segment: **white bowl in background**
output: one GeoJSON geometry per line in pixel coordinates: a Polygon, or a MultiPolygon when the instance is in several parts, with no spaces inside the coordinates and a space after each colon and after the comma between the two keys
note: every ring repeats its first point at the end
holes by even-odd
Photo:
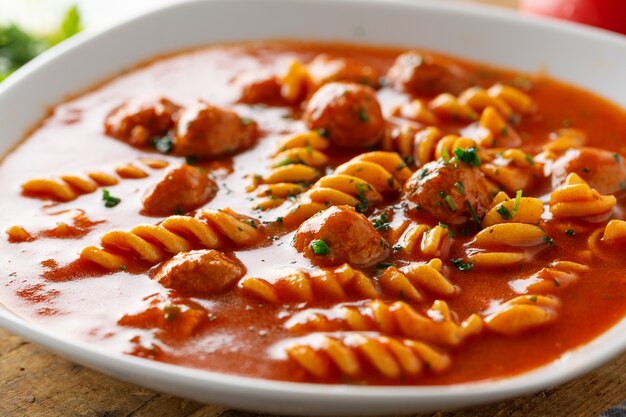
{"type": "MultiPolygon", "coordinates": [[[[414,0],[208,0],[177,4],[134,19],[98,34],[81,34],[37,58],[0,85],[0,153],[6,152],[44,115],[48,107],[138,62],[163,53],[218,42],[277,38],[331,40],[425,48],[495,65],[531,72],[541,70],[553,77],[578,84],[626,107],[626,38],[581,26],[547,20],[532,20],[509,11],[450,2],[439,3],[414,0]]],[[[537,391],[569,380],[605,362],[626,349],[626,318],[593,341],[538,369],[510,378],[446,386],[384,387],[288,383],[214,373],[160,363],[109,351],[97,346],[65,338],[0,308],[0,326],[42,345],[74,361],[116,377],[162,391],[196,400],[249,410],[305,415],[367,415],[409,413],[468,406],[537,391]]],[[[5,213],[9,201],[1,201],[0,213],[5,213]]]]}

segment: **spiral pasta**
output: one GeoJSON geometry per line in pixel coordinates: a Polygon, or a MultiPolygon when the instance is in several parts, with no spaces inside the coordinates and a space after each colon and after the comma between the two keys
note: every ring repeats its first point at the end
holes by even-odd
{"type": "Polygon", "coordinates": [[[512,299],[501,305],[498,310],[485,318],[485,323],[486,327],[495,332],[511,336],[519,334],[534,328],[547,325],[555,321],[558,316],[558,310],[561,304],[558,298],[553,296],[537,295],[524,295],[512,299]]]}
{"type": "Polygon", "coordinates": [[[269,282],[263,278],[246,277],[240,281],[239,286],[246,292],[271,303],[289,302],[293,301],[300,302],[313,302],[317,296],[324,296],[336,300],[344,300],[355,297],[368,298],[375,298],[380,294],[370,279],[366,275],[346,264],[333,269],[322,269],[311,273],[307,273],[299,270],[280,278],[273,282],[269,282]]]}
{"type": "Polygon", "coordinates": [[[609,215],[617,202],[616,198],[612,195],[602,195],[588,184],[578,175],[574,173],[570,173],[567,177],[564,184],[560,186],[551,193],[549,205],[553,217],[557,219],[568,218],[586,218],[601,215],[609,215]]]}
{"type": "Polygon", "coordinates": [[[563,152],[572,148],[579,148],[585,145],[587,141],[587,137],[585,133],[578,129],[570,128],[563,128],[549,134],[550,141],[543,146],[543,150],[553,154],[563,152]]]}
{"type": "Polygon", "coordinates": [[[442,257],[447,255],[450,246],[451,240],[448,229],[445,225],[438,225],[432,228],[424,224],[411,223],[406,229],[395,243],[394,247],[397,251],[409,253],[413,253],[418,247],[422,254],[431,257],[442,257]]]}
{"type": "Polygon", "coordinates": [[[282,143],[272,159],[272,169],[268,176],[264,177],[254,176],[254,184],[249,190],[259,189],[257,197],[266,198],[258,203],[256,207],[263,210],[281,205],[287,198],[295,196],[305,191],[306,184],[314,181],[322,175],[322,171],[328,162],[328,157],[322,152],[330,146],[330,142],[316,131],[308,131],[290,137],[282,143]]]}
{"type": "Polygon", "coordinates": [[[285,325],[294,334],[324,331],[376,331],[386,335],[400,335],[411,339],[424,341],[438,345],[456,346],[463,342],[468,336],[478,334],[482,329],[482,319],[476,314],[472,315],[459,325],[454,321],[448,306],[444,301],[436,300],[426,315],[421,313],[407,303],[400,301],[389,304],[377,299],[362,305],[339,305],[327,310],[305,310],[293,316],[285,325]]]}
{"type": "Polygon", "coordinates": [[[137,257],[151,264],[156,264],[164,260],[170,255],[190,250],[197,244],[205,248],[218,249],[233,245],[240,247],[252,244],[258,241],[261,235],[257,221],[238,214],[229,209],[219,210],[205,209],[200,211],[194,216],[170,216],[157,225],[145,224],[136,226],[129,231],[115,230],[105,233],[101,238],[101,247],[89,246],[83,249],[80,254],[81,258],[95,263],[109,270],[117,270],[124,265],[129,255],[137,257]]]}
{"type": "Polygon", "coordinates": [[[457,288],[442,274],[443,265],[440,259],[436,258],[426,263],[414,263],[398,268],[393,266],[386,269],[377,277],[381,287],[389,294],[398,297],[414,301],[422,301],[424,297],[422,293],[424,291],[441,296],[452,296],[457,292],[457,288]]]}
{"type": "Polygon", "coordinates": [[[553,242],[540,227],[530,224],[513,222],[515,223],[501,223],[490,226],[480,231],[470,243],[464,260],[475,266],[489,268],[510,265],[525,261],[530,257],[529,249],[535,252],[541,249],[541,245],[550,246],[553,242]]]}
{"type": "Polygon", "coordinates": [[[510,192],[527,189],[542,171],[542,166],[536,162],[532,156],[518,149],[489,149],[481,152],[481,161],[480,170],[484,173],[487,178],[500,187],[510,192]]]}
{"type": "Polygon", "coordinates": [[[298,59],[292,59],[289,63],[287,70],[282,76],[280,76],[278,81],[281,88],[281,96],[290,103],[295,103],[304,98],[312,83],[312,81],[308,70],[304,64],[298,59]]]}
{"type": "Polygon", "coordinates": [[[610,220],[603,231],[602,241],[608,244],[614,244],[624,240],[626,237],[626,221],[622,220],[610,220]]]}
{"type": "MultiPolygon", "coordinates": [[[[116,175],[111,174],[99,171],[93,171],[78,175],[62,175],[58,177],[40,178],[31,179],[22,184],[22,190],[25,195],[65,202],[74,200],[81,195],[91,193],[95,191],[100,187],[111,186],[118,184],[120,179],[136,179],[148,177],[149,173],[145,169],[133,164],[126,164],[115,168],[116,175]]],[[[140,159],[139,162],[148,167],[154,169],[163,169],[169,164],[165,161],[146,159],[140,159]]]]}
{"type": "Polygon", "coordinates": [[[500,192],[494,198],[491,207],[483,218],[482,226],[487,227],[503,223],[516,223],[539,224],[544,210],[544,204],[540,199],[532,197],[521,197],[518,199],[512,199],[504,192],[500,192]]]}
{"type": "Polygon", "coordinates": [[[437,373],[442,372],[450,366],[451,361],[448,355],[423,343],[411,340],[393,338],[372,333],[347,332],[332,334],[315,334],[290,340],[284,348],[284,352],[299,366],[317,378],[328,378],[338,373],[350,377],[358,377],[369,369],[389,379],[397,379],[403,376],[414,376],[420,374],[424,368],[437,373]]]}
{"type": "Polygon", "coordinates": [[[580,279],[580,274],[589,270],[589,267],[580,263],[566,260],[560,260],[554,262],[525,278],[512,281],[511,286],[518,292],[526,292],[534,294],[542,294],[554,292],[568,287],[576,282],[580,279]]]}
{"type": "Polygon", "coordinates": [[[364,210],[369,204],[381,201],[384,193],[399,191],[406,180],[411,176],[412,172],[397,153],[376,151],[358,155],[335,169],[334,173],[323,177],[314,184],[308,191],[301,195],[284,219],[287,225],[299,224],[319,211],[330,206],[339,205],[348,205],[364,210]]]}

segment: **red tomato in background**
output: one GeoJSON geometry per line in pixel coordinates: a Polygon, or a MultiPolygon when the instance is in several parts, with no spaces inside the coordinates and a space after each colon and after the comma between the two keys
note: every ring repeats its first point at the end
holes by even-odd
{"type": "Polygon", "coordinates": [[[520,6],[521,10],[532,14],[539,14],[561,18],[599,27],[624,34],[626,34],[626,0],[520,0],[520,6]]]}

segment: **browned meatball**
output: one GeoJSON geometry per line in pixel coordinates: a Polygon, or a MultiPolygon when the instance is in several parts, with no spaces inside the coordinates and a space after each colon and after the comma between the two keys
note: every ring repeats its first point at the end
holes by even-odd
{"type": "Polygon", "coordinates": [[[157,281],[165,287],[174,289],[186,296],[207,296],[216,295],[224,292],[234,285],[245,273],[244,268],[235,260],[215,250],[195,250],[187,252],[182,252],[176,255],[161,266],[152,278],[157,281]]]}
{"type": "Polygon", "coordinates": [[[617,153],[591,147],[585,147],[577,149],[570,149],[557,160],[552,167],[552,181],[553,187],[562,184],[569,173],[575,173],[579,175],[601,194],[612,194],[624,189],[626,189],[626,162],[623,156],[617,153]]]}
{"type": "Polygon", "coordinates": [[[181,112],[176,129],[176,142],[174,150],[175,154],[185,156],[195,156],[199,158],[211,158],[233,153],[237,151],[252,145],[258,134],[256,123],[252,119],[242,118],[235,112],[219,108],[202,101],[198,101],[181,112]]]}
{"type": "Polygon", "coordinates": [[[375,88],[378,86],[379,75],[375,69],[350,58],[334,58],[326,54],[319,54],[308,66],[309,72],[315,84],[319,86],[327,83],[339,81],[356,83],[366,85],[375,88]]]}
{"type": "Polygon", "coordinates": [[[104,125],[105,131],[107,135],[123,140],[136,147],[145,147],[150,145],[150,139],[156,136],[163,136],[174,126],[177,113],[181,107],[164,98],[159,99],[132,99],[120,106],[116,108],[106,117],[104,125]]]}
{"type": "Polygon", "coordinates": [[[237,79],[235,83],[241,87],[241,95],[238,102],[249,104],[255,104],[260,103],[269,105],[282,106],[286,105],[286,100],[282,97],[281,90],[281,85],[279,81],[278,76],[267,73],[256,71],[252,71],[241,74],[237,79]]]}
{"type": "Polygon", "coordinates": [[[443,160],[438,160],[426,164],[416,171],[406,183],[404,189],[404,198],[417,204],[443,223],[457,225],[474,220],[473,212],[477,219],[481,219],[486,212],[492,200],[487,187],[487,183],[483,175],[478,168],[471,167],[463,163],[457,163],[451,162],[446,164],[443,160]]]}
{"type": "Polygon", "coordinates": [[[374,228],[365,216],[355,211],[351,206],[336,206],[319,213],[305,221],[298,229],[295,236],[295,248],[318,265],[325,266],[331,266],[346,263],[359,267],[367,267],[375,264],[385,259],[390,253],[389,245],[374,228]]]}
{"type": "Polygon", "coordinates": [[[217,184],[198,169],[186,164],[184,164],[168,171],[162,179],[149,189],[143,199],[144,213],[149,215],[162,216],[167,216],[179,212],[185,213],[198,208],[204,205],[214,197],[217,190],[217,184]]]}
{"type": "Polygon", "coordinates": [[[465,72],[453,63],[443,58],[436,58],[430,55],[425,55],[415,51],[410,51],[400,55],[389,70],[387,74],[387,80],[393,87],[399,90],[403,90],[416,95],[425,95],[430,96],[446,92],[454,94],[457,94],[469,86],[465,72]]]}
{"type": "Polygon", "coordinates": [[[320,88],[312,97],[307,104],[303,117],[306,124],[312,130],[323,129],[333,143],[341,147],[358,148],[368,147],[374,145],[380,141],[384,133],[385,122],[374,90],[369,87],[356,84],[335,82],[327,84],[320,88]]]}

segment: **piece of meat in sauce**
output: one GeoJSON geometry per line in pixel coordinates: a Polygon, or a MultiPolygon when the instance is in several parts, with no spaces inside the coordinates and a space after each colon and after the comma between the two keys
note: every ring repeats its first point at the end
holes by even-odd
{"type": "Polygon", "coordinates": [[[602,194],[613,194],[621,190],[626,189],[626,161],[624,157],[618,153],[591,147],[583,147],[578,149],[574,148],[568,150],[554,162],[551,169],[552,185],[554,189],[564,182],[569,173],[576,173],[587,182],[592,187],[602,194]]]}
{"type": "Polygon", "coordinates": [[[225,155],[232,154],[253,144],[258,135],[257,123],[250,119],[241,117],[235,112],[217,107],[202,101],[199,101],[181,111],[176,128],[174,154],[182,156],[193,156],[203,159],[208,159],[225,155]]]}
{"type": "Polygon", "coordinates": [[[235,260],[218,251],[211,249],[207,250],[196,250],[179,253],[162,265],[152,278],[165,287],[173,289],[186,296],[206,297],[223,293],[232,287],[245,273],[245,269],[235,260]]]}
{"type": "Polygon", "coordinates": [[[174,214],[186,213],[202,206],[208,202],[215,196],[217,189],[217,184],[211,179],[201,170],[187,164],[183,164],[168,171],[165,176],[150,188],[146,193],[143,199],[143,214],[155,216],[168,216],[174,214]]]}
{"type": "Polygon", "coordinates": [[[303,118],[307,127],[313,130],[323,129],[330,140],[337,146],[349,148],[362,148],[374,145],[380,141],[384,133],[385,122],[374,90],[369,87],[352,83],[334,82],[325,85],[318,90],[307,103],[303,118]]]}
{"type": "Polygon", "coordinates": [[[320,86],[332,82],[338,82],[338,81],[355,83],[377,88],[379,80],[379,74],[374,68],[349,58],[338,58],[332,57],[326,54],[321,54],[316,56],[314,60],[309,63],[308,68],[309,73],[315,85],[320,86]]]}
{"type": "Polygon", "coordinates": [[[405,184],[403,197],[412,202],[417,204],[444,224],[459,225],[469,221],[475,220],[472,210],[478,220],[482,218],[491,204],[492,197],[489,193],[486,180],[478,168],[472,167],[460,162],[445,162],[440,159],[426,164],[419,168],[405,184]]]}
{"type": "Polygon", "coordinates": [[[263,104],[275,106],[285,106],[287,103],[281,93],[281,84],[278,76],[264,71],[255,70],[245,72],[239,75],[236,80],[236,84],[240,86],[241,90],[241,94],[238,101],[247,104],[263,104]]]}
{"type": "Polygon", "coordinates": [[[322,266],[332,266],[346,263],[358,267],[366,267],[374,265],[387,258],[390,252],[389,246],[376,230],[365,216],[357,212],[351,206],[336,206],[327,209],[306,220],[296,231],[294,244],[295,248],[316,264],[322,266]]]}
{"type": "Polygon", "coordinates": [[[456,95],[469,86],[468,77],[464,70],[452,62],[440,57],[435,57],[415,51],[409,51],[398,56],[398,57],[386,75],[387,82],[396,89],[405,91],[414,95],[427,96],[431,96],[443,93],[451,93],[456,95]]]}
{"type": "Polygon", "coordinates": [[[143,99],[135,98],[128,101],[112,110],[105,119],[104,126],[105,134],[127,142],[131,145],[137,147],[148,147],[152,138],[166,135],[170,129],[174,127],[178,112],[179,112],[181,107],[165,98],[151,99],[143,99]]]}

